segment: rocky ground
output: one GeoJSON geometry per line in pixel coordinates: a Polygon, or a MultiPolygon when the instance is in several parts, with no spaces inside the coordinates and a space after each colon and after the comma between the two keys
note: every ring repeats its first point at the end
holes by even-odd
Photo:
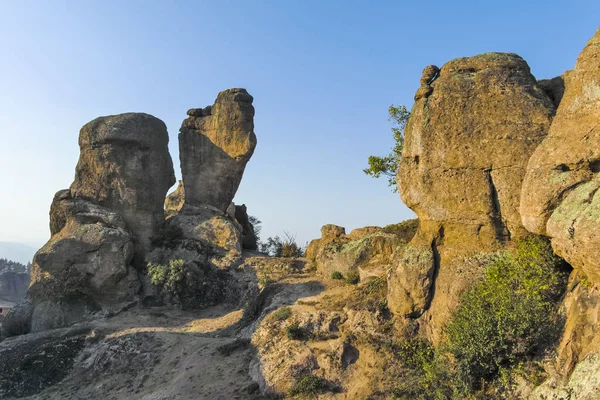
{"type": "MultiPolygon", "coordinates": [[[[262,399],[258,385],[249,374],[250,363],[256,356],[256,351],[250,342],[250,338],[259,321],[272,309],[321,292],[325,286],[315,281],[314,275],[286,268],[288,263],[270,259],[268,287],[258,299],[261,303],[252,303],[250,308],[221,305],[198,311],[184,311],[172,308],[135,306],[114,316],[77,324],[68,328],[53,330],[10,338],[0,342],[0,398],[51,399],[244,399],[262,399]]],[[[254,264],[260,271],[265,263],[258,258],[248,258],[246,266],[254,264]]],[[[240,274],[247,272],[242,265],[240,274]]]]}

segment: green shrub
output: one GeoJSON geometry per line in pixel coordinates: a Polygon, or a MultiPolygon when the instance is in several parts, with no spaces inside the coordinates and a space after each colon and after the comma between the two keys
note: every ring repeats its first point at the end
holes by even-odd
{"type": "Polygon", "coordinates": [[[426,365],[432,363],[434,356],[434,347],[428,342],[420,337],[416,337],[407,340],[394,347],[393,350],[403,366],[412,370],[424,369],[426,365]]]}
{"type": "Polygon", "coordinates": [[[455,357],[457,377],[464,385],[474,388],[478,388],[482,380],[491,380],[498,376],[501,369],[513,367],[517,362],[531,357],[552,345],[556,339],[561,327],[561,321],[556,304],[566,285],[567,273],[561,269],[562,260],[554,255],[548,241],[537,237],[531,237],[519,243],[516,252],[507,254],[497,260],[487,268],[483,281],[473,287],[462,297],[460,305],[447,327],[448,343],[448,351],[455,357]]]}
{"type": "Polygon", "coordinates": [[[299,325],[299,322],[295,321],[286,327],[286,329],[287,337],[291,340],[307,340],[311,337],[310,332],[303,328],[299,325]]]}
{"type": "Polygon", "coordinates": [[[312,396],[316,395],[320,393],[332,391],[337,391],[336,385],[324,378],[312,375],[311,373],[304,373],[295,383],[293,387],[289,390],[288,394],[292,396],[300,395],[307,396],[312,396]]]}
{"type": "Polygon", "coordinates": [[[155,264],[149,263],[148,266],[148,275],[150,276],[152,284],[156,286],[159,286],[164,290],[172,294],[177,294],[180,290],[180,286],[185,278],[184,261],[180,259],[175,260],[170,260],[168,265],[155,264]]]}
{"type": "Polygon", "coordinates": [[[283,239],[278,236],[267,238],[266,242],[259,242],[259,250],[271,256],[291,258],[299,258],[304,257],[305,248],[297,244],[295,235],[291,234],[285,231],[283,239]]]}
{"type": "Polygon", "coordinates": [[[259,286],[263,288],[275,282],[274,281],[274,280],[270,278],[268,274],[264,271],[261,271],[260,276],[258,280],[259,286]]]}
{"type": "Polygon", "coordinates": [[[147,272],[152,284],[156,287],[157,297],[164,303],[178,306],[184,309],[195,309],[219,303],[229,297],[233,299],[237,296],[230,282],[229,274],[225,271],[220,271],[203,264],[194,262],[185,262],[180,259],[171,260],[166,264],[147,263],[147,272]]]}
{"type": "Polygon", "coordinates": [[[343,274],[342,273],[338,271],[334,271],[331,275],[331,279],[334,280],[343,280],[344,278],[343,274]]]}
{"type": "Polygon", "coordinates": [[[387,282],[385,278],[380,277],[376,277],[369,280],[361,286],[356,287],[351,297],[345,300],[345,304],[349,309],[360,310],[367,310],[373,312],[378,312],[387,319],[387,317],[391,316],[387,304],[387,282]]]}
{"type": "Polygon", "coordinates": [[[290,307],[284,307],[279,309],[272,313],[272,318],[278,321],[282,321],[286,320],[293,315],[292,311],[290,307]]]}
{"type": "Polygon", "coordinates": [[[345,280],[346,280],[346,283],[354,285],[357,285],[360,281],[360,277],[358,273],[356,272],[351,272],[349,273],[348,273],[345,280]]]}
{"type": "Polygon", "coordinates": [[[362,289],[366,294],[375,294],[382,293],[385,295],[387,288],[387,284],[386,280],[380,277],[374,277],[365,283],[362,289]]]}

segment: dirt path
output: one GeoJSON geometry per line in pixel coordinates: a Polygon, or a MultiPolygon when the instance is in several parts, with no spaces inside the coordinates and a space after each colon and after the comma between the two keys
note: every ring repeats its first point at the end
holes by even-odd
{"type": "Polygon", "coordinates": [[[237,340],[231,328],[242,318],[242,310],[229,310],[221,306],[206,309],[198,313],[188,313],[171,309],[134,309],[110,319],[94,323],[89,338],[99,342],[86,347],[74,362],[74,368],[63,381],[27,399],[78,399],[128,400],[135,399],[153,400],[182,399],[259,399],[257,387],[248,374],[248,368],[253,352],[247,340],[237,340]]]}

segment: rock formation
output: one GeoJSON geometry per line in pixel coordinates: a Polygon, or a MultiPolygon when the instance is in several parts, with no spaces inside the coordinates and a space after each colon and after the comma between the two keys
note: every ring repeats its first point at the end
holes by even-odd
{"type": "Polygon", "coordinates": [[[397,266],[390,270],[388,304],[396,314],[417,317],[430,307],[434,342],[441,327],[458,301],[458,297],[471,282],[476,271],[462,271],[461,266],[451,260],[478,252],[492,251],[510,240],[525,235],[519,212],[520,187],[529,157],[546,135],[556,109],[544,91],[539,88],[525,61],[513,53],[487,53],[477,56],[452,60],[443,66],[435,80],[431,82],[432,71],[426,68],[421,84],[429,82],[430,94],[416,99],[405,132],[405,142],[397,182],[402,199],[419,217],[420,227],[397,266]]]}
{"type": "Polygon", "coordinates": [[[550,236],[555,252],[595,282],[600,282],[600,269],[597,264],[600,253],[600,196],[598,192],[600,185],[600,86],[600,30],[598,30],[578,58],[575,69],[565,75],[565,92],[547,137],[536,150],[530,159],[522,189],[521,213],[524,226],[531,232],[550,236]]]}
{"type": "Polygon", "coordinates": [[[76,170],[75,179],[70,189],[56,192],[50,211],[50,229],[52,237],[35,255],[32,267],[31,285],[27,300],[7,318],[10,326],[21,326],[23,331],[38,331],[71,324],[86,318],[95,312],[115,310],[134,300],[140,289],[141,283],[138,274],[146,256],[163,237],[164,221],[163,203],[167,190],[175,181],[172,163],[168,150],[168,135],[163,122],[147,114],[129,113],[98,118],[85,125],[79,133],[80,157],[76,170]]]}
{"type": "Polygon", "coordinates": [[[256,137],[254,133],[254,108],[252,104],[253,99],[245,89],[229,89],[219,93],[214,105],[201,109],[190,109],[188,113],[189,117],[183,121],[179,136],[181,170],[186,193],[185,203],[194,206],[209,205],[225,212],[232,200],[240,184],[245,167],[253,153],[256,145],[256,137]]]}
{"type": "Polygon", "coordinates": [[[179,233],[183,239],[197,241],[221,254],[236,257],[241,254],[243,237],[249,247],[257,248],[247,232],[248,226],[235,221],[236,211],[232,201],[241,181],[245,167],[253,153],[256,145],[256,137],[254,133],[254,109],[252,105],[253,98],[243,89],[229,89],[219,93],[214,105],[199,109],[191,109],[186,113],[190,116],[183,121],[179,134],[180,160],[183,179],[176,190],[168,196],[165,205],[168,227],[170,231],[179,233]]]}
{"type": "Polygon", "coordinates": [[[257,250],[258,247],[257,240],[254,229],[254,227],[250,221],[249,218],[246,205],[242,204],[243,205],[234,205],[234,212],[235,220],[241,225],[242,229],[242,248],[250,250],[257,250]]]}
{"type": "Polygon", "coordinates": [[[417,220],[409,220],[397,225],[383,228],[373,226],[355,229],[346,236],[345,228],[331,224],[323,226],[321,230],[322,237],[311,241],[306,251],[306,258],[310,260],[324,278],[329,279],[333,273],[340,273],[345,277],[354,274],[358,274],[361,281],[367,280],[368,278],[385,275],[385,271],[390,267],[403,247],[410,241],[416,230],[417,226],[417,220]],[[404,229],[398,229],[399,225],[404,229]]]}
{"type": "Polygon", "coordinates": [[[566,322],[555,365],[557,375],[540,387],[535,398],[552,398],[574,390],[583,398],[594,398],[598,395],[600,363],[600,326],[598,318],[600,310],[600,296],[598,289],[600,282],[600,269],[597,264],[600,253],[600,197],[597,193],[600,186],[600,55],[600,28],[587,44],[578,58],[574,69],[564,75],[564,93],[548,135],[537,148],[529,161],[522,189],[521,213],[523,225],[532,232],[550,237],[554,251],[572,265],[574,269],[564,302],[566,317],[566,322]],[[591,388],[590,397],[583,396],[591,388]]]}
{"type": "Polygon", "coordinates": [[[80,156],[76,169],[75,179],[70,188],[72,197],[76,199],[84,199],[108,208],[121,214],[131,232],[135,247],[140,259],[152,248],[152,241],[161,237],[164,223],[164,201],[167,190],[175,183],[172,161],[168,151],[168,135],[165,124],[160,120],[150,115],[141,113],[128,113],[118,115],[98,118],[83,126],[79,135],[80,156]]]}
{"type": "Polygon", "coordinates": [[[183,181],[180,180],[176,189],[167,196],[165,202],[165,214],[167,218],[178,213],[183,206],[185,199],[185,190],[183,185],[183,181]]]}
{"type": "Polygon", "coordinates": [[[91,312],[117,309],[125,303],[134,299],[140,288],[140,282],[137,272],[131,265],[134,255],[134,242],[124,218],[118,213],[85,200],[65,197],[64,191],[52,209],[64,209],[66,221],[64,226],[35,254],[32,271],[32,284],[29,294],[34,302],[31,318],[31,331],[38,331],[71,324],[85,318],[91,312]]]}

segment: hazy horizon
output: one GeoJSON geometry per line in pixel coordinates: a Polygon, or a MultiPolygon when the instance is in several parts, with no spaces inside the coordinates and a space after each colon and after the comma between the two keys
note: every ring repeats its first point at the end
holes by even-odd
{"type": "Polygon", "coordinates": [[[297,235],[300,244],[320,236],[319,227],[330,222],[347,227],[347,231],[363,226],[395,223],[415,216],[381,178],[377,181],[363,174],[369,154],[385,155],[393,144],[386,110],[391,103],[411,107],[422,69],[431,63],[441,66],[452,58],[492,51],[515,52],[528,62],[536,78],[552,78],[573,67],[580,51],[598,27],[600,4],[594,1],[580,1],[577,8],[566,2],[515,2],[477,6],[434,1],[423,5],[380,2],[368,5],[358,2],[279,2],[275,3],[223,2],[214,3],[180,2],[173,4],[140,1],[89,3],[69,1],[47,3],[26,1],[0,3],[1,64],[0,167],[2,171],[0,210],[0,241],[41,245],[49,238],[48,213],[54,192],[71,185],[79,153],[77,141],[80,126],[99,116],[133,111],[150,113],[166,122],[170,137],[170,150],[177,176],[180,180],[177,134],[187,109],[211,105],[219,91],[234,87],[245,87],[254,98],[257,146],[234,202],[247,205],[249,213],[263,221],[262,237],[281,235],[285,230],[297,235]]]}

